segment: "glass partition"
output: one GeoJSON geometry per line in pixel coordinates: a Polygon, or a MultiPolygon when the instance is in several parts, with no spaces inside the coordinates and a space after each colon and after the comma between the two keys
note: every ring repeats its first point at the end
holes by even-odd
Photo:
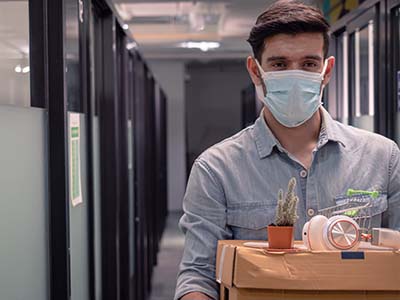
{"type": "MultiPolygon", "coordinates": [[[[80,300],[89,299],[88,248],[89,239],[88,236],[88,217],[87,170],[86,166],[87,156],[86,149],[87,145],[86,130],[86,118],[84,114],[69,113],[69,122],[71,122],[71,114],[73,114],[79,118],[79,143],[74,150],[73,147],[71,137],[69,139],[69,146],[70,168],[78,168],[76,175],[71,176],[69,184],[70,188],[70,215],[69,219],[70,229],[70,254],[71,264],[70,268],[71,292],[71,300],[80,300]],[[72,198],[79,195],[81,200],[75,203],[72,198]],[[71,155],[70,151],[78,150],[78,152],[71,155]],[[76,160],[72,157],[77,156],[76,160]],[[78,176],[76,180],[73,177],[78,176]],[[76,164],[74,165],[75,160],[76,164]]],[[[72,133],[69,129],[69,135],[72,133]]]]}
{"type": "Polygon", "coordinates": [[[27,107],[31,107],[30,96],[30,75],[29,52],[29,1],[0,1],[0,83],[0,104],[13,105],[27,107]]]}
{"type": "Polygon", "coordinates": [[[341,122],[345,124],[349,124],[349,99],[348,101],[349,93],[349,88],[348,84],[349,76],[349,70],[348,66],[349,62],[348,57],[348,34],[344,31],[337,39],[337,54],[336,58],[337,62],[336,64],[337,92],[337,101],[336,105],[337,119],[341,122]]]}
{"type": "Polygon", "coordinates": [[[30,20],[29,1],[0,1],[0,138],[1,142],[0,153],[0,189],[2,194],[0,200],[0,289],[1,299],[25,299],[40,300],[49,299],[49,249],[48,212],[49,202],[47,190],[48,186],[47,121],[47,113],[46,109],[31,107],[31,72],[29,60],[30,30],[29,24],[30,20]]]}
{"type": "Polygon", "coordinates": [[[90,85],[89,122],[91,122],[92,161],[93,195],[93,215],[94,223],[93,227],[94,235],[94,265],[95,299],[101,299],[102,291],[102,266],[101,261],[102,251],[101,240],[102,236],[101,231],[101,172],[100,149],[100,130],[99,101],[101,90],[100,88],[101,84],[98,79],[100,75],[101,69],[99,63],[99,55],[95,55],[100,51],[102,42],[101,35],[101,23],[96,13],[92,7],[90,11],[90,22],[89,22],[90,38],[89,49],[90,53],[89,57],[90,63],[90,85]]]}
{"type": "Polygon", "coordinates": [[[353,88],[352,99],[352,125],[364,129],[374,132],[374,126],[375,104],[375,96],[374,49],[374,24],[371,19],[366,26],[359,28],[351,35],[352,49],[352,60],[353,62],[351,75],[352,73],[351,83],[353,88]]]}
{"type": "Polygon", "coordinates": [[[66,92],[68,112],[68,121],[70,126],[75,117],[79,122],[79,126],[77,131],[78,137],[75,137],[78,141],[73,141],[74,134],[68,126],[69,157],[68,161],[70,174],[69,187],[70,204],[69,217],[70,259],[70,273],[71,295],[71,300],[84,300],[89,299],[89,246],[88,213],[89,208],[88,193],[87,154],[88,141],[86,128],[87,124],[87,117],[83,112],[83,107],[82,78],[81,71],[82,65],[80,49],[80,29],[81,23],[79,15],[79,2],[74,0],[65,0],[65,38],[66,92]],[[81,199],[76,202],[77,197],[81,199]]]}

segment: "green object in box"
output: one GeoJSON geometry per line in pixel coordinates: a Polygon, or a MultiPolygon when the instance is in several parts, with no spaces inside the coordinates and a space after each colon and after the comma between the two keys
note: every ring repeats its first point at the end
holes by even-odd
{"type": "Polygon", "coordinates": [[[379,191],[370,191],[360,190],[348,189],[346,195],[352,197],[350,196],[359,195],[368,195],[372,197],[374,199],[378,197],[379,195],[379,191]]]}

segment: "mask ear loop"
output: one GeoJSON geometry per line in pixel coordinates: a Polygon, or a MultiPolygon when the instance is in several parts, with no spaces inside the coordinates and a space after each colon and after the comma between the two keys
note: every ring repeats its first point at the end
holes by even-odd
{"type": "Polygon", "coordinates": [[[325,58],[323,69],[321,73],[322,81],[325,79],[325,75],[328,64],[328,60],[326,59],[325,58]]]}
{"type": "Polygon", "coordinates": [[[265,77],[265,73],[260,64],[256,58],[253,58],[258,68],[260,77],[262,78],[265,77]]]}
{"type": "Polygon", "coordinates": [[[267,92],[265,82],[264,83],[265,72],[262,68],[260,64],[257,59],[253,57],[253,59],[255,62],[258,68],[258,72],[260,77],[259,77],[261,81],[261,84],[263,88],[264,95],[266,95],[267,92]]]}
{"type": "Polygon", "coordinates": [[[325,59],[324,64],[323,71],[322,69],[321,75],[322,79],[321,80],[321,84],[320,97],[319,101],[321,104],[321,105],[323,104],[322,99],[323,93],[325,86],[325,84],[323,82],[325,78],[325,73],[327,68],[328,62],[328,61],[329,60],[325,59]]]}

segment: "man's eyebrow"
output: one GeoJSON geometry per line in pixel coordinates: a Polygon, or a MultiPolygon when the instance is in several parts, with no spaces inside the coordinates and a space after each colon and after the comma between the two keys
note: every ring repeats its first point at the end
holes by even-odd
{"type": "Polygon", "coordinates": [[[307,59],[322,60],[322,59],[323,58],[319,55],[308,55],[303,58],[307,59]]]}
{"type": "Polygon", "coordinates": [[[268,57],[267,60],[267,62],[275,61],[280,60],[287,60],[287,57],[283,56],[271,56],[273,57],[268,57]]]}
{"type": "MultiPolygon", "coordinates": [[[[272,56],[267,58],[267,62],[271,62],[278,61],[287,60],[290,58],[283,56],[272,56]]],[[[320,55],[307,55],[303,57],[303,59],[307,59],[320,60],[318,61],[322,60],[322,57],[320,55]]]]}

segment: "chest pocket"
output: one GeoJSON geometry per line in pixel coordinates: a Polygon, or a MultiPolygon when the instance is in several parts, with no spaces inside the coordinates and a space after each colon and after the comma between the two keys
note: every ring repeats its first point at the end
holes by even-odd
{"type": "Polygon", "coordinates": [[[360,202],[360,206],[364,203],[366,204],[370,201],[372,201],[372,206],[367,211],[371,216],[371,221],[370,228],[377,227],[382,227],[382,215],[388,208],[387,193],[380,193],[379,196],[374,199],[366,195],[355,195],[350,197],[348,196],[341,196],[334,198],[337,205],[345,204],[350,201],[355,201],[360,202]]]}
{"type": "Polygon", "coordinates": [[[228,208],[227,215],[227,224],[231,227],[233,234],[233,239],[246,240],[267,240],[267,232],[266,227],[270,224],[274,222],[275,214],[275,206],[270,205],[260,204],[261,205],[247,206],[240,206],[228,208]]]}

